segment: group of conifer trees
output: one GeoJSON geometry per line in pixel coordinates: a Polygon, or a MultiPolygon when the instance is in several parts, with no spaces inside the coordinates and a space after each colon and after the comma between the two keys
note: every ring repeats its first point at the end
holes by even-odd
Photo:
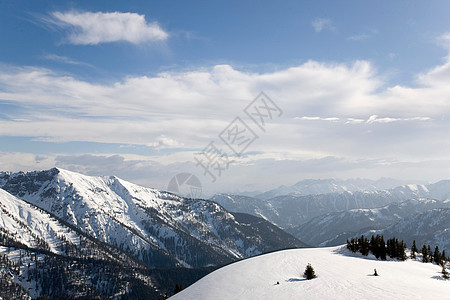
{"type": "MultiPolygon", "coordinates": [[[[355,238],[347,239],[347,248],[354,253],[359,252],[365,256],[366,256],[371,252],[377,259],[386,260],[386,256],[403,261],[407,259],[406,252],[406,245],[403,241],[400,241],[396,238],[391,238],[385,243],[383,235],[372,235],[370,241],[363,235],[359,238],[355,238]]],[[[412,259],[416,259],[416,253],[422,253],[422,262],[427,263],[434,263],[442,267],[442,278],[449,279],[448,273],[446,269],[446,262],[450,261],[450,258],[446,256],[445,249],[441,253],[438,246],[435,247],[433,252],[430,245],[423,245],[421,251],[419,251],[414,240],[411,249],[410,256],[412,259]]]]}
{"type": "Polygon", "coordinates": [[[387,256],[395,259],[402,260],[406,260],[406,245],[403,241],[399,241],[395,238],[388,239],[386,244],[383,236],[378,235],[374,236],[372,235],[370,240],[363,235],[359,238],[351,238],[351,240],[347,240],[347,248],[354,253],[359,252],[365,256],[366,256],[371,252],[377,259],[386,260],[387,256]]]}
{"type": "Polygon", "coordinates": [[[432,249],[430,245],[423,245],[420,252],[416,246],[415,239],[411,248],[411,255],[410,253],[411,258],[416,258],[416,253],[421,253],[422,255],[422,262],[427,263],[429,262],[438,264],[439,265],[446,262],[447,261],[449,261],[449,257],[446,256],[445,250],[444,249],[441,253],[438,246],[435,247],[433,252],[431,249],[432,249]]]}
{"type": "MultiPolygon", "coordinates": [[[[422,255],[422,262],[426,263],[430,262],[431,263],[435,263],[441,266],[442,270],[441,272],[444,279],[450,279],[449,273],[446,269],[446,264],[449,260],[450,262],[450,257],[447,257],[444,249],[441,253],[438,246],[434,247],[434,252],[432,252],[430,245],[425,245],[425,243],[422,247],[421,251],[422,255]]],[[[416,258],[416,253],[418,253],[419,251],[416,246],[415,239],[411,248],[411,255],[410,253],[411,258],[416,258]]]]}

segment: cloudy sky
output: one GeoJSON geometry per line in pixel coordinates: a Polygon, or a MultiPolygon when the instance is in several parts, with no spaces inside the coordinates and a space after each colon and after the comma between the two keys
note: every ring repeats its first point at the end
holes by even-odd
{"type": "Polygon", "coordinates": [[[0,170],[8,171],[48,169],[55,166],[91,175],[115,175],[139,184],[164,189],[173,176],[184,171],[200,178],[205,193],[263,190],[309,178],[372,178],[386,177],[430,182],[449,178],[450,160],[450,1],[214,1],[0,1],[0,170]]]}

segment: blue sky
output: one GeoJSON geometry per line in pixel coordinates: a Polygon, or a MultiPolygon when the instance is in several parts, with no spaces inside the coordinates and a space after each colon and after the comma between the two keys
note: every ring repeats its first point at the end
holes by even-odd
{"type": "Polygon", "coordinates": [[[12,171],[42,169],[58,166],[91,175],[116,175],[144,185],[163,188],[174,174],[191,171],[200,178],[207,192],[265,189],[282,184],[292,184],[304,178],[394,177],[404,179],[432,181],[449,177],[445,170],[450,166],[448,124],[450,64],[449,60],[450,40],[449,1],[238,1],[0,1],[0,169],[12,171]],[[195,163],[194,157],[212,141],[225,149],[218,136],[236,116],[248,121],[243,110],[263,90],[283,111],[282,117],[269,120],[266,131],[256,132],[259,138],[239,157],[229,152],[229,165],[214,184],[195,163]]]}

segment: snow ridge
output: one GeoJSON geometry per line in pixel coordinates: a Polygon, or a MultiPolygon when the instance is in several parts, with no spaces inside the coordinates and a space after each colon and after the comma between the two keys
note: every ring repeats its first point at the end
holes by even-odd
{"type": "Polygon", "coordinates": [[[404,262],[396,261],[380,261],[371,256],[364,258],[360,255],[351,253],[342,247],[306,249],[287,250],[263,255],[234,263],[209,274],[191,286],[172,297],[171,299],[278,299],[439,299],[450,293],[450,283],[439,277],[441,268],[437,265],[408,260],[404,262]],[[302,275],[305,268],[308,263],[312,265],[318,277],[311,280],[305,280],[302,275]],[[380,276],[372,276],[375,268],[380,276]]]}

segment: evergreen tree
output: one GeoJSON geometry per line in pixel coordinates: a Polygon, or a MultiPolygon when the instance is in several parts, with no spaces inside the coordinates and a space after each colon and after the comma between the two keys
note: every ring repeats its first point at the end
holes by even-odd
{"type": "Polygon", "coordinates": [[[316,277],[315,272],[315,271],[311,265],[311,264],[308,263],[308,264],[305,269],[304,273],[304,277],[305,276],[307,280],[310,280],[316,277]]]}
{"type": "Polygon", "coordinates": [[[367,238],[362,235],[360,239],[360,251],[362,255],[367,256],[369,253],[369,242],[367,238]]]}
{"type": "Polygon", "coordinates": [[[418,249],[417,249],[415,240],[413,240],[413,244],[411,248],[410,258],[411,257],[413,259],[417,258],[416,257],[416,252],[418,252],[418,249]]]}
{"type": "Polygon", "coordinates": [[[375,239],[374,235],[372,235],[371,238],[369,245],[369,250],[375,255],[376,242],[375,239]]]}
{"type": "Polygon", "coordinates": [[[380,259],[380,236],[378,235],[377,234],[374,238],[373,234],[371,239],[370,246],[372,252],[378,260],[379,257],[380,259]]]}
{"type": "Polygon", "coordinates": [[[389,257],[394,258],[398,258],[398,240],[395,238],[390,238],[392,239],[388,239],[386,245],[386,253],[389,257]]]}
{"type": "Polygon", "coordinates": [[[422,251],[422,262],[427,263],[428,261],[428,251],[426,246],[424,245],[423,245],[422,249],[421,253],[422,251]]]}
{"type": "Polygon", "coordinates": [[[358,239],[354,238],[350,238],[352,239],[349,241],[347,239],[347,247],[350,251],[354,253],[358,251],[359,250],[358,239]]]}
{"type": "Polygon", "coordinates": [[[380,256],[381,260],[386,260],[386,248],[384,238],[382,234],[379,246],[380,252],[380,256]]]}
{"type": "Polygon", "coordinates": [[[405,261],[407,259],[406,252],[406,245],[403,241],[403,239],[400,243],[399,250],[399,259],[403,261],[405,261]]]}
{"type": "Polygon", "coordinates": [[[433,259],[434,257],[434,262],[439,265],[441,261],[441,252],[440,254],[439,248],[440,247],[436,246],[434,252],[433,259]]]}

